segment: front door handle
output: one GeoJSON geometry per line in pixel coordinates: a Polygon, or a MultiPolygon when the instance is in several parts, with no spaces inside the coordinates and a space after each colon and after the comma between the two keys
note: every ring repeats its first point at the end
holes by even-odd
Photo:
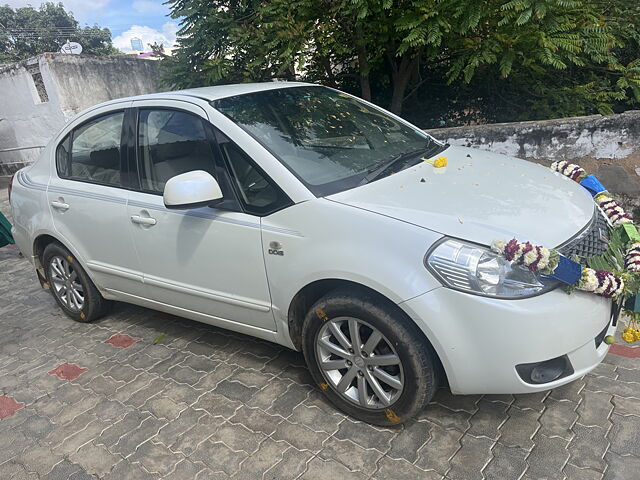
{"type": "Polygon", "coordinates": [[[134,223],[143,225],[150,226],[156,225],[157,222],[155,218],[149,217],[143,217],[136,215],[132,215],[130,220],[134,223]]]}
{"type": "Polygon", "coordinates": [[[69,209],[70,208],[69,204],[65,203],[62,201],[52,201],[51,204],[52,207],[56,209],[61,211],[65,211],[69,209]]]}

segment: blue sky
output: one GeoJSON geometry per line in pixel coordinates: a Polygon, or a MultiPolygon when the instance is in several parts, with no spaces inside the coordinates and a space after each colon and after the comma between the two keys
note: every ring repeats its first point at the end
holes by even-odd
{"type": "MultiPolygon", "coordinates": [[[[130,39],[135,37],[141,38],[145,47],[149,43],[158,42],[170,47],[175,40],[175,33],[178,28],[178,23],[168,16],[169,10],[162,0],[49,0],[56,2],[61,1],[67,10],[72,12],[81,25],[92,25],[96,23],[102,27],[110,28],[115,47],[123,51],[131,50],[130,39]]],[[[8,4],[13,7],[21,7],[30,5],[36,8],[43,2],[39,0],[0,0],[0,4],[8,4]]]]}

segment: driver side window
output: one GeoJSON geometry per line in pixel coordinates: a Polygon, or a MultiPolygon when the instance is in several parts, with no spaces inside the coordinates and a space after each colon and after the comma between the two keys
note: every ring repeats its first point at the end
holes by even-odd
{"type": "Polygon", "coordinates": [[[155,193],[162,193],[166,182],[174,176],[195,170],[204,170],[216,178],[214,156],[205,131],[204,123],[199,116],[179,110],[161,109],[140,109],[139,114],[138,139],[141,187],[143,191],[155,193]]]}
{"type": "Polygon", "coordinates": [[[254,163],[244,151],[223,134],[216,130],[216,139],[226,166],[240,200],[247,212],[258,215],[264,215],[284,207],[290,203],[289,199],[271,179],[258,167],[254,163]]]}

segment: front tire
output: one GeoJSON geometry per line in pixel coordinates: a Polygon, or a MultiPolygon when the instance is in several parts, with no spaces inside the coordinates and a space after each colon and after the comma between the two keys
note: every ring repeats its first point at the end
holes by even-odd
{"type": "Polygon", "coordinates": [[[394,305],[363,289],[355,291],[337,290],[329,293],[314,304],[306,316],[303,327],[303,352],[310,371],[315,381],[330,401],[342,411],[362,421],[383,426],[399,424],[412,418],[428,404],[436,389],[436,372],[430,347],[416,326],[394,305]]]}
{"type": "Polygon", "coordinates": [[[51,243],[45,248],[42,258],[42,263],[45,271],[45,275],[51,291],[56,301],[65,314],[74,320],[83,323],[92,321],[104,315],[108,308],[108,302],[104,299],[86,273],[69,250],[57,243],[51,243]]]}

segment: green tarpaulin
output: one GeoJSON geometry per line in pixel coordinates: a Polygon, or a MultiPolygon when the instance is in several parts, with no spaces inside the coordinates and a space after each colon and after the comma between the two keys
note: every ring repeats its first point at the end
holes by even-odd
{"type": "Polygon", "coordinates": [[[0,247],[3,247],[9,244],[15,244],[14,240],[11,234],[11,225],[0,211],[0,247]]]}

